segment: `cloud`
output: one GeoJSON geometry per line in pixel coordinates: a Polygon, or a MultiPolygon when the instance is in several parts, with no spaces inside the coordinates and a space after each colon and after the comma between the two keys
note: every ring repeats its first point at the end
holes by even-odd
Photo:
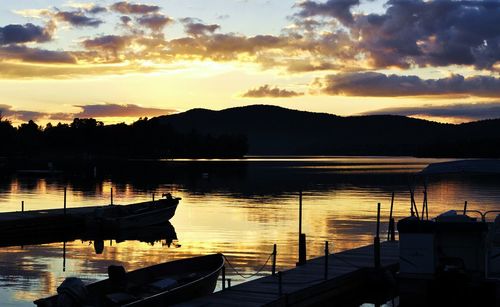
{"type": "Polygon", "coordinates": [[[46,42],[52,40],[52,33],[49,29],[37,26],[31,23],[24,24],[26,25],[14,24],[8,25],[0,28],[0,45],[17,44],[21,43],[36,42],[46,42]]]}
{"type": "Polygon", "coordinates": [[[111,57],[115,60],[118,56],[118,52],[126,48],[133,40],[132,36],[106,35],[105,35],[90,39],[85,40],[81,43],[86,49],[91,50],[95,50],[105,52],[101,56],[107,59],[111,57]]]}
{"type": "Polygon", "coordinates": [[[4,60],[20,60],[24,62],[35,63],[57,63],[74,64],[76,63],[76,59],[71,53],[63,51],[54,51],[36,48],[30,48],[25,46],[13,45],[8,46],[0,47],[0,57],[4,60]]]}
{"type": "Polygon", "coordinates": [[[251,89],[242,95],[242,97],[251,98],[262,98],[266,97],[277,98],[286,98],[300,96],[304,95],[304,93],[301,93],[290,90],[282,89],[280,89],[277,87],[272,88],[267,84],[255,89],[251,89]]]}
{"type": "Polygon", "coordinates": [[[104,22],[99,19],[91,17],[86,16],[82,11],[75,11],[71,12],[67,11],[59,11],[54,14],[54,18],[59,21],[63,21],[77,27],[83,27],[87,26],[92,27],[97,27],[104,22]]]}
{"type": "Polygon", "coordinates": [[[104,104],[78,105],[74,107],[81,108],[81,111],[76,113],[65,113],[61,112],[55,113],[48,113],[24,110],[13,110],[11,105],[0,104],[0,112],[5,118],[14,119],[21,121],[38,120],[43,119],[65,121],[70,121],[75,118],[92,118],[115,117],[150,117],[170,114],[176,112],[176,110],[168,109],[142,107],[134,104],[114,104],[108,103],[104,104]]]}
{"type": "Polygon", "coordinates": [[[433,117],[448,118],[455,118],[467,121],[500,118],[500,102],[491,102],[487,103],[458,104],[434,106],[428,105],[413,107],[405,107],[387,108],[363,113],[363,115],[382,115],[387,114],[407,116],[433,117]]]}
{"type": "Polygon", "coordinates": [[[147,28],[148,28],[155,33],[161,32],[165,26],[174,23],[173,19],[167,16],[165,16],[161,14],[148,14],[150,15],[145,15],[141,17],[137,18],[137,22],[141,25],[147,28]]]}
{"type": "Polygon", "coordinates": [[[111,5],[110,9],[116,12],[123,14],[144,14],[155,13],[159,11],[160,10],[160,6],[141,4],[134,4],[124,1],[120,1],[122,2],[117,2],[112,5],[111,5]]]}
{"type": "Polygon", "coordinates": [[[168,109],[142,107],[138,105],[132,104],[117,104],[108,103],[104,104],[80,105],[76,106],[83,109],[82,111],[72,115],[75,117],[83,118],[94,117],[136,117],[153,116],[157,116],[169,114],[177,111],[168,109]]]}
{"type": "Polygon", "coordinates": [[[454,75],[450,77],[439,79],[423,79],[414,75],[407,76],[389,75],[373,72],[364,72],[362,73],[341,73],[334,75],[328,75],[323,78],[316,79],[313,86],[319,89],[322,93],[330,95],[363,96],[376,96],[385,97],[408,96],[449,95],[455,95],[459,94],[471,96],[492,97],[500,97],[500,78],[488,76],[477,76],[466,78],[460,75],[454,75]]]}
{"type": "Polygon", "coordinates": [[[360,0],[329,0],[323,3],[319,3],[315,1],[307,1],[298,2],[295,6],[301,9],[297,15],[304,18],[318,15],[323,16],[328,16],[333,17],[339,20],[344,24],[351,24],[354,20],[351,11],[350,12],[351,7],[356,6],[360,4],[360,0]]]}
{"type": "Polygon", "coordinates": [[[220,29],[220,25],[216,24],[205,24],[196,19],[192,18],[185,18],[181,19],[181,21],[184,25],[185,31],[188,35],[193,36],[200,36],[214,33],[216,30],[220,29]]]}
{"type": "Polygon", "coordinates": [[[26,121],[33,120],[35,121],[44,117],[45,113],[38,112],[34,111],[18,110],[13,110],[11,105],[0,104],[0,113],[1,113],[3,117],[10,119],[16,119],[22,121],[26,121]]]}

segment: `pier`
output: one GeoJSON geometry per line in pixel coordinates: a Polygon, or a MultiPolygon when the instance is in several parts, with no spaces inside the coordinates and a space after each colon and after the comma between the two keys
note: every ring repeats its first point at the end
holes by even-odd
{"type": "Polygon", "coordinates": [[[305,264],[296,267],[285,271],[239,284],[225,289],[207,296],[180,304],[175,306],[303,306],[317,305],[327,302],[338,306],[350,305],[364,294],[378,291],[377,287],[383,282],[378,278],[386,276],[396,272],[399,268],[399,245],[397,241],[388,241],[380,244],[380,267],[376,269],[375,252],[375,245],[369,245],[341,252],[307,260],[305,264]]]}

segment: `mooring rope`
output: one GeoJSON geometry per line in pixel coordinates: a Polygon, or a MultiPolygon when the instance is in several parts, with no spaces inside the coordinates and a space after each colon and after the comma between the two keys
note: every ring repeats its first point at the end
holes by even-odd
{"type": "Polygon", "coordinates": [[[251,278],[259,274],[265,267],[266,266],[273,255],[273,253],[271,253],[263,265],[254,273],[250,275],[246,276],[242,274],[237,270],[236,269],[225,255],[223,255],[223,256],[225,260],[236,274],[245,279],[251,278]]]}

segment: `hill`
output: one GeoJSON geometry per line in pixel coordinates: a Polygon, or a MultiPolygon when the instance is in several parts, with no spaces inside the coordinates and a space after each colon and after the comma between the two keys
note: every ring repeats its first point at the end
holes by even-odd
{"type": "Polygon", "coordinates": [[[216,111],[204,109],[193,109],[182,113],[158,117],[151,120],[162,126],[168,126],[184,133],[194,132],[213,135],[233,134],[246,135],[248,144],[248,154],[255,155],[402,155],[448,157],[500,157],[500,120],[488,120],[457,125],[445,124],[400,116],[386,115],[341,117],[332,114],[298,111],[274,106],[254,105],[216,111]]]}

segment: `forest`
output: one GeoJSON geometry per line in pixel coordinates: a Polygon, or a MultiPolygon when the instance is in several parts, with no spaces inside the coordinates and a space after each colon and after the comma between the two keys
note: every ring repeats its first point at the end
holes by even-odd
{"type": "Polygon", "coordinates": [[[245,136],[240,134],[221,134],[215,135],[207,134],[197,130],[182,133],[167,125],[160,125],[158,121],[146,118],[141,118],[131,124],[122,123],[118,124],[106,125],[92,118],[75,118],[70,124],[60,123],[56,125],[47,124],[44,128],[31,120],[16,127],[8,120],[0,118],[0,156],[9,157],[47,157],[53,159],[60,157],[98,158],[103,157],[146,158],[162,158],[166,159],[179,158],[228,158],[241,157],[246,154],[248,145],[245,136]]]}

